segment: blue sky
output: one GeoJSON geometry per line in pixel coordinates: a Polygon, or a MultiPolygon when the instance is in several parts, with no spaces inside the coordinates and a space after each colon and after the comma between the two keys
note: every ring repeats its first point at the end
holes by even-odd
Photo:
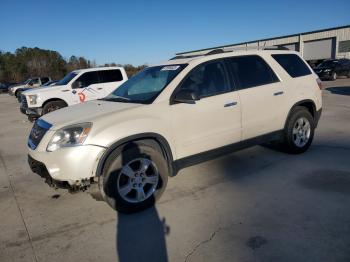
{"type": "Polygon", "coordinates": [[[302,32],[350,24],[350,0],[286,1],[251,0],[237,1],[207,0],[197,1],[184,0],[170,1],[142,1],[134,0],[114,1],[92,0],[56,1],[52,0],[42,1],[30,1],[0,0],[0,50],[13,52],[17,48],[23,46],[56,50],[67,58],[71,55],[83,56],[100,64],[107,62],[126,63],[137,65],[145,63],[151,64],[168,59],[177,52],[210,47],[214,46],[302,32]]]}

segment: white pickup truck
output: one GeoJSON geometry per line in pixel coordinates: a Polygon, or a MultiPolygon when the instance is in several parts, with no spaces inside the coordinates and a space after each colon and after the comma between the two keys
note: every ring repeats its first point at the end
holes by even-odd
{"type": "Polygon", "coordinates": [[[128,79],[126,72],[123,67],[102,67],[98,68],[93,68],[77,70],[71,72],[53,86],[50,88],[38,88],[26,91],[22,93],[20,109],[22,113],[27,114],[30,120],[40,117],[40,116],[67,106],[82,103],[86,101],[98,99],[102,98],[108,95],[128,79]]]}
{"type": "Polygon", "coordinates": [[[39,87],[52,80],[51,79],[50,77],[34,77],[36,78],[31,78],[22,83],[14,85],[9,88],[9,94],[11,95],[15,95],[17,98],[18,90],[25,88],[34,88],[39,87]]]}

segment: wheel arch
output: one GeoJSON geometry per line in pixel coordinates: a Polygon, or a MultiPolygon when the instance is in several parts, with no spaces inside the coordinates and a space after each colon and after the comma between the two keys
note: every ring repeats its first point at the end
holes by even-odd
{"type": "Polygon", "coordinates": [[[314,101],[310,99],[307,99],[299,101],[292,106],[288,113],[285,123],[285,125],[287,124],[288,120],[289,119],[294,108],[298,106],[305,107],[310,113],[315,120],[316,118],[316,105],[314,101]]]}
{"type": "Polygon", "coordinates": [[[105,165],[107,160],[111,153],[122,146],[132,142],[139,141],[137,142],[144,141],[152,141],[158,144],[167,162],[169,170],[169,176],[173,176],[173,155],[171,149],[171,148],[168,142],[162,135],[155,133],[139,133],[141,134],[132,135],[124,138],[112,144],[105,152],[100,159],[98,163],[96,172],[96,176],[101,176],[105,165]]]}
{"type": "Polygon", "coordinates": [[[51,98],[49,99],[44,101],[42,105],[42,107],[43,107],[50,102],[56,101],[60,101],[65,103],[67,107],[68,105],[68,104],[64,99],[58,98],[51,98]]]}

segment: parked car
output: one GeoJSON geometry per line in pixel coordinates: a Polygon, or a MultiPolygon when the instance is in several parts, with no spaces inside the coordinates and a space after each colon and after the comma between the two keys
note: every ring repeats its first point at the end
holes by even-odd
{"type": "Polygon", "coordinates": [[[18,83],[0,83],[0,93],[7,93],[10,86],[17,84],[18,83]]]}
{"type": "Polygon", "coordinates": [[[7,93],[8,91],[8,86],[4,83],[0,83],[0,93],[7,93]]]}
{"type": "Polygon", "coordinates": [[[49,77],[34,77],[36,78],[31,78],[22,83],[15,85],[11,86],[9,89],[9,94],[11,95],[15,95],[17,98],[18,92],[16,92],[20,89],[29,87],[33,88],[41,86],[51,80],[51,78],[49,77]]]}
{"type": "Polygon", "coordinates": [[[334,59],[326,60],[320,64],[314,69],[316,73],[320,78],[320,79],[327,80],[335,80],[340,76],[344,76],[350,78],[350,60],[345,58],[343,59],[334,59]]]}
{"type": "MultiPolygon", "coordinates": [[[[27,91],[33,89],[32,87],[28,87],[24,88],[21,88],[17,90],[17,98],[19,103],[21,103],[22,98],[21,94],[25,91],[27,91]]],[[[48,87],[56,85],[56,83],[59,81],[51,81],[53,80],[49,81],[41,86],[42,87],[48,87]]]]}
{"type": "Polygon", "coordinates": [[[126,82],[105,98],[62,109],[43,116],[34,124],[28,140],[29,152],[29,164],[33,171],[46,178],[51,184],[73,188],[84,188],[97,180],[102,195],[107,203],[116,210],[127,213],[136,212],[151,206],[161,195],[165,189],[169,176],[174,176],[179,169],[250,146],[272,141],[279,144],[284,151],[294,154],[303,153],[310,147],[322,108],[320,81],[317,76],[295,51],[263,51],[227,52],[191,57],[179,57],[164,63],[146,68],[126,82]]]}
{"type": "Polygon", "coordinates": [[[20,109],[22,113],[24,113],[28,115],[30,119],[34,119],[58,109],[91,100],[102,98],[108,95],[117,87],[126,81],[128,78],[124,68],[120,67],[102,67],[98,68],[91,68],[72,71],[59,81],[52,88],[39,88],[23,92],[21,101],[22,101],[20,109]]]}

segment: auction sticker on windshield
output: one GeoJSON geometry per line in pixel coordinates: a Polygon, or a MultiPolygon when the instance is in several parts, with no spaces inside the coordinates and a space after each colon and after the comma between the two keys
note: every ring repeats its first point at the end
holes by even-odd
{"type": "Polygon", "coordinates": [[[161,71],[175,71],[176,70],[181,66],[177,65],[175,66],[166,66],[161,69],[161,71]]]}

